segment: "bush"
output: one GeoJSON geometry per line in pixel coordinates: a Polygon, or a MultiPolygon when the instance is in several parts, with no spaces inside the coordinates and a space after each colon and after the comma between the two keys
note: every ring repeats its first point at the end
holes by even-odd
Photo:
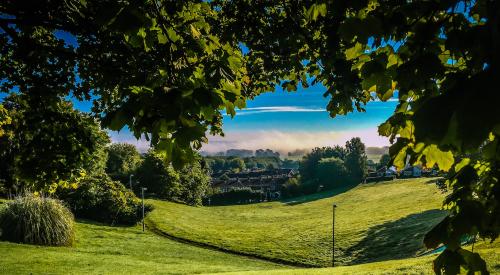
{"type": "Polygon", "coordinates": [[[59,200],[32,195],[32,193],[8,202],[4,207],[0,208],[0,238],[7,241],[32,244],[58,246],[71,246],[74,240],[74,217],[70,210],[63,205],[59,200]]]}
{"type": "Polygon", "coordinates": [[[289,198],[298,196],[303,195],[303,192],[302,187],[300,184],[300,178],[295,178],[295,177],[287,180],[281,187],[281,194],[282,198],[289,198]]]}
{"type": "Polygon", "coordinates": [[[282,196],[284,199],[297,197],[305,195],[308,195],[319,192],[324,190],[324,185],[323,188],[317,179],[313,179],[303,182],[302,178],[298,177],[299,178],[292,178],[287,181],[281,188],[282,196]]]}
{"type": "MultiPolygon", "coordinates": [[[[58,192],[58,197],[67,202],[77,218],[89,219],[109,224],[125,224],[130,225],[134,224],[142,218],[142,202],[136,197],[134,193],[127,189],[119,182],[111,180],[107,175],[101,174],[84,179],[76,190],[63,190],[58,192]]],[[[146,212],[151,211],[151,206],[147,205],[146,212]]]]}

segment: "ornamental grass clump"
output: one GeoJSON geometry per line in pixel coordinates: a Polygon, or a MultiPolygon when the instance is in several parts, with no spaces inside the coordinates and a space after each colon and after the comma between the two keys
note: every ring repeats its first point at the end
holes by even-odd
{"type": "Polygon", "coordinates": [[[74,217],[70,210],[62,204],[59,200],[31,194],[27,194],[7,203],[4,207],[0,208],[0,239],[11,242],[53,246],[72,246],[74,239],[74,217]]]}

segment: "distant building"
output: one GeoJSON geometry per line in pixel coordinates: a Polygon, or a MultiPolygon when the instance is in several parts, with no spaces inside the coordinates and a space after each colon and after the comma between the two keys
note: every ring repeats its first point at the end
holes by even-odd
{"type": "Polygon", "coordinates": [[[385,166],[377,170],[368,168],[368,172],[367,176],[365,179],[365,183],[382,181],[395,179],[398,175],[396,169],[395,171],[395,167],[391,167],[387,168],[385,166]]]}
{"type": "Polygon", "coordinates": [[[221,192],[228,192],[232,190],[247,188],[254,190],[259,190],[265,192],[279,193],[282,185],[290,178],[296,175],[297,171],[293,169],[286,169],[283,168],[279,169],[255,170],[237,173],[227,172],[220,172],[212,175],[212,187],[219,190],[221,192]]]}
{"type": "Polygon", "coordinates": [[[422,175],[422,168],[418,166],[410,166],[406,168],[401,172],[401,176],[404,177],[421,177],[422,175]]]}

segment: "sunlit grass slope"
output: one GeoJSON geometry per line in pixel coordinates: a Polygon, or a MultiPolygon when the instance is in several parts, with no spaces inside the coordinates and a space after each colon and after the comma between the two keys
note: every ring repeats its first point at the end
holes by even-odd
{"type": "MultiPolygon", "coordinates": [[[[358,275],[368,274],[372,275],[381,274],[434,274],[432,267],[432,262],[436,255],[398,260],[393,260],[371,263],[330,268],[296,269],[283,270],[253,271],[246,272],[228,273],[229,274],[254,275],[259,275],[263,274],[270,275],[316,275],[339,274],[354,274],[358,275]]],[[[484,242],[476,244],[474,251],[480,253],[482,257],[486,260],[488,268],[491,274],[500,274],[500,241],[496,241],[495,243],[491,244],[484,242]]]]}
{"type": "Polygon", "coordinates": [[[180,243],[163,238],[149,232],[143,233],[141,227],[112,227],[82,223],[77,223],[76,234],[76,245],[70,248],[64,247],[43,247],[0,242],[0,274],[188,274],[226,272],[241,272],[251,270],[265,270],[282,268],[282,266],[268,262],[237,256],[180,243]]]}
{"type": "Polygon", "coordinates": [[[340,265],[353,264],[411,257],[423,250],[422,241],[423,235],[435,224],[443,218],[444,212],[439,210],[444,196],[429,179],[422,178],[363,185],[339,194],[333,192],[301,198],[297,201],[264,203],[248,205],[213,207],[191,207],[175,203],[151,200],[156,209],[146,218],[148,226],[169,235],[241,253],[306,265],[323,266],[331,266],[332,234],[332,204],[337,203],[335,232],[336,248],[336,263],[340,265]]]}

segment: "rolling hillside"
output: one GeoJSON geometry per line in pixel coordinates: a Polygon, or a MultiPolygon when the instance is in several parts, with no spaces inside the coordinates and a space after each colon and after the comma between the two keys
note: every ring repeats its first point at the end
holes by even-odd
{"type": "Polygon", "coordinates": [[[443,218],[445,213],[439,209],[442,203],[443,195],[429,178],[400,180],[359,186],[346,192],[334,191],[313,196],[303,197],[295,201],[262,203],[249,205],[210,207],[191,207],[175,203],[151,200],[156,209],[147,217],[147,225],[152,229],[163,234],[208,245],[235,252],[275,260],[307,266],[331,266],[332,236],[332,204],[337,203],[335,233],[336,246],[335,253],[336,265],[347,265],[411,257],[423,250],[422,241],[424,233],[443,218]]]}
{"type": "Polygon", "coordinates": [[[143,234],[141,226],[123,227],[112,227],[81,221],[76,225],[76,244],[72,247],[47,247],[9,243],[0,241],[0,274],[184,274],[230,272],[235,272],[239,273],[244,271],[278,269],[283,268],[284,266],[264,261],[224,253],[176,242],[156,235],[147,231],[143,234]]]}

